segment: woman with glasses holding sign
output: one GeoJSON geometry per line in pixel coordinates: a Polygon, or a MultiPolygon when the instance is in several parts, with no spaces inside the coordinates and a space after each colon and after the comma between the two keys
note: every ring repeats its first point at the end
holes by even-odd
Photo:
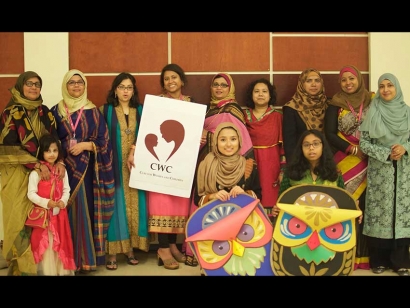
{"type": "MultiPolygon", "coordinates": [[[[10,90],[12,96],[8,104],[2,112],[0,120],[0,151],[1,197],[3,209],[3,215],[4,239],[2,251],[4,257],[9,264],[8,275],[37,275],[37,267],[30,246],[30,239],[32,228],[24,225],[29,211],[33,203],[27,198],[29,174],[31,170],[35,169],[43,180],[50,180],[50,172],[46,165],[40,164],[37,158],[39,147],[39,139],[46,134],[57,136],[55,119],[47,106],[43,104],[41,93],[42,85],[42,79],[36,72],[28,71],[19,75],[15,84],[10,90]]],[[[59,179],[63,179],[65,172],[64,163],[57,163],[56,169],[59,179]]]]}
{"type": "Polygon", "coordinates": [[[114,208],[114,173],[112,163],[113,156],[106,122],[101,112],[87,97],[87,79],[81,71],[73,69],[65,74],[62,84],[62,93],[63,99],[56,105],[51,108],[57,123],[57,131],[62,144],[71,190],[71,195],[67,205],[74,246],[74,254],[77,270],[85,273],[95,270],[97,266],[105,264],[106,246],[105,248],[108,228],[114,208]]]}
{"type": "MultiPolygon", "coordinates": [[[[320,131],[312,129],[304,131],[298,140],[291,158],[287,161],[287,165],[280,187],[279,195],[292,186],[307,184],[313,184],[335,186],[342,188],[345,188],[343,178],[336,166],[330,146],[320,131]]],[[[280,209],[274,206],[273,216],[277,216],[280,209]]]]}
{"type": "Polygon", "coordinates": [[[107,102],[100,107],[108,126],[109,137],[113,150],[113,159],[115,182],[115,203],[114,212],[109,227],[107,237],[107,247],[108,259],[105,266],[109,270],[117,270],[117,254],[125,254],[128,265],[136,265],[139,263],[134,254],[133,250],[137,249],[148,252],[149,248],[149,242],[147,222],[147,208],[145,191],[129,187],[130,170],[127,165],[128,156],[135,143],[138,132],[142,109],[138,95],[138,91],[135,78],[130,73],[122,72],[114,78],[110,89],[107,95],[107,102]]]}

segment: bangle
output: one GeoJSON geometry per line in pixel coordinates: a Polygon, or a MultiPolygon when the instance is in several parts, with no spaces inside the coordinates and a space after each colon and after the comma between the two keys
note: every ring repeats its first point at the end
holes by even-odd
{"type": "Polygon", "coordinates": [[[352,155],[357,155],[358,150],[358,146],[354,146],[353,148],[352,155]]]}

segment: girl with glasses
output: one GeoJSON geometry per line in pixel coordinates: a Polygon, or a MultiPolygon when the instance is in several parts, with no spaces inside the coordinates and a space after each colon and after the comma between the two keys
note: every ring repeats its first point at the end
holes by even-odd
{"type": "MultiPolygon", "coordinates": [[[[307,130],[302,133],[297,143],[291,159],[287,163],[283,179],[280,185],[279,195],[292,186],[307,184],[314,184],[336,186],[341,188],[345,188],[343,178],[336,166],[331,149],[324,136],[320,131],[312,129],[313,130],[307,130]]],[[[273,216],[277,216],[279,210],[275,205],[273,216]]]]}

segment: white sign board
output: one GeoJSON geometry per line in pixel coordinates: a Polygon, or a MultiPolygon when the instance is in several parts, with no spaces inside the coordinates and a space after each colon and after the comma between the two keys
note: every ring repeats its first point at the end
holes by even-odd
{"type": "Polygon", "coordinates": [[[136,145],[134,157],[135,168],[131,168],[129,186],[134,188],[161,193],[183,197],[190,197],[200,144],[206,110],[205,105],[146,94],[136,145]]]}

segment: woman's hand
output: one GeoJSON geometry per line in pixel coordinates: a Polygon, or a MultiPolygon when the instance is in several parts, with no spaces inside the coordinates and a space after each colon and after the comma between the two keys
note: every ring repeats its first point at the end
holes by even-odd
{"type": "Polygon", "coordinates": [[[203,128],[203,132],[202,132],[200,144],[203,145],[206,143],[207,139],[207,135],[208,131],[204,129],[203,128]]]}
{"type": "Polygon", "coordinates": [[[357,151],[356,156],[360,158],[360,159],[364,159],[366,158],[366,154],[363,153],[359,146],[357,146],[357,151]]]}
{"type": "Polygon", "coordinates": [[[213,194],[213,198],[211,198],[212,196],[211,194],[210,199],[216,199],[223,201],[228,201],[230,198],[230,193],[228,193],[228,192],[224,190],[222,190],[218,191],[219,192],[213,194]]]}
{"type": "Polygon", "coordinates": [[[135,169],[134,158],[134,149],[131,149],[131,150],[128,156],[127,163],[128,168],[130,171],[133,166],[135,169]]]}
{"type": "Polygon", "coordinates": [[[396,144],[392,146],[391,149],[390,159],[393,160],[400,160],[402,156],[406,153],[406,150],[402,145],[396,144]]]}
{"type": "Polygon", "coordinates": [[[92,142],[80,142],[76,144],[69,149],[69,153],[74,156],[78,156],[80,154],[84,151],[93,151],[93,147],[92,142]]]}
{"type": "Polygon", "coordinates": [[[279,206],[278,208],[275,204],[275,206],[273,206],[272,211],[272,215],[273,217],[277,217],[280,211],[279,206]]]}
{"type": "Polygon", "coordinates": [[[56,165],[56,174],[58,178],[62,180],[64,178],[66,170],[65,165],[61,164],[63,163],[57,162],[56,165]]]}
{"type": "Polygon", "coordinates": [[[36,169],[42,181],[43,180],[49,180],[50,178],[50,171],[46,165],[40,164],[38,169],[36,169]]]}
{"type": "Polygon", "coordinates": [[[230,196],[232,196],[234,198],[238,196],[239,194],[243,194],[244,192],[244,191],[241,187],[236,185],[236,186],[233,187],[230,191],[230,196]]]}

